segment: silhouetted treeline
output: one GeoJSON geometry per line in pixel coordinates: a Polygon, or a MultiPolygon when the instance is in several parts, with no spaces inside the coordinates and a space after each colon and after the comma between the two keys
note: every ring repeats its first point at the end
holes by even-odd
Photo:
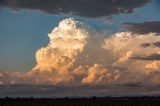
{"type": "Polygon", "coordinates": [[[95,97],[95,96],[91,98],[78,97],[80,98],[71,98],[67,97],[61,98],[54,98],[56,97],[50,98],[36,98],[32,97],[28,98],[8,98],[10,97],[2,98],[0,100],[0,106],[160,106],[160,97],[149,97],[145,96],[141,97],[95,97]]]}

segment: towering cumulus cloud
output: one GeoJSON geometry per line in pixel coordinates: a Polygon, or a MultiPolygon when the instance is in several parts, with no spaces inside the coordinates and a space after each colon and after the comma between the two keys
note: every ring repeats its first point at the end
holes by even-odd
{"type": "Polygon", "coordinates": [[[50,42],[47,47],[41,48],[41,49],[37,51],[36,55],[37,65],[34,69],[36,71],[42,71],[59,72],[64,73],[68,70],[71,70],[76,57],[82,52],[83,52],[84,46],[86,45],[88,36],[88,33],[81,23],[78,22],[73,20],[74,19],[66,19],[61,22],[60,22],[58,27],[54,28],[52,32],[49,34],[50,42]]]}
{"type": "MultiPolygon", "coordinates": [[[[55,84],[61,84],[59,83],[67,84],[71,84],[76,82],[85,84],[105,82],[115,80],[118,78],[118,73],[117,71],[113,72],[107,70],[101,63],[97,64],[99,60],[97,56],[97,54],[93,54],[96,50],[94,49],[97,45],[97,51],[102,49],[100,44],[100,40],[95,40],[96,35],[92,35],[95,34],[94,30],[93,30],[79,22],[71,18],[64,20],[60,22],[58,27],[54,28],[52,32],[49,34],[50,42],[47,47],[44,47],[38,50],[36,54],[37,65],[33,69],[30,73],[33,75],[41,74],[39,75],[47,74],[45,78],[43,80],[47,81],[48,83],[55,84]]],[[[40,79],[36,80],[39,81],[43,81],[40,79]]],[[[42,77],[38,77],[36,78],[40,78],[42,77]]]]}
{"type": "Polygon", "coordinates": [[[58,27],[54,28],[52,32],[48,35],[50,39],[49,44],[45,47],[40,48],[36,53],[36,57],[37,65],[30,71],[26,73],[16,72],[11,73],[9,72],[0,72],[0,84],[18,84],[57,85],[95,85],[102,84],[106,85],[115,84],[126,84],[131,83],[146,84],[150,83],[155,84],[160,84],[160,49],[159,47],[160,37],[157,33],[141,34],[137,34],[129,32],[119,32],[111,35],[97,32],[93,29],[86,25],[71,18],[62,20],[59,24],[58,27]]]}
{"type": "Polygon", "coordinates": [[[89,36],[87,31],[84,25],[81,23],[70,18],[71,19],[66,19],[60,22],[58,27],[54,28],[52,32],[49,34],[48,35],[50,39],[50,42],[47,47],[44,47],[38,50],[36,54],[37,66],[30,72],[33,74],[37,73],[40,74],[46,73],[50,75],[52,75],[52,77],[49,77],[49,80],[47,75],[47,77],[48,81],[54,84],[66,81],[70,81],[73,80],[73,77],[71,72],[73,71],[75,67],[74,66],[75,61],[79,54],[82,53],[87,42],[87,40],[89,36]]]}

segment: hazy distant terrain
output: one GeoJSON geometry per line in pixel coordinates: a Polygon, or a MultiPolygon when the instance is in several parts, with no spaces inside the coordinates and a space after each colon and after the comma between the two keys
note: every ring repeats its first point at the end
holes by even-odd
{"type": "Polygon", "coordinates": [[[160,106],[160,97],[124,97],[112,98],[108,97],[104,98],[99,98],[95,97],[89,98],[56,98],[42,98],[37,99],[30,97],[32,98],[19,98],[15,99],[7,98],[7,97],[3,99],[0,99],[0,106],[160,106]]]}

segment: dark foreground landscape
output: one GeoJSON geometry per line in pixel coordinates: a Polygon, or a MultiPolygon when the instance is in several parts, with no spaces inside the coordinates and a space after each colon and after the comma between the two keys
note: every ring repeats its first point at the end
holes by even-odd
{"type": "Polygon", "coordinates": [[[11,98],[5,97],[7,98],[0,99],[0,106],[160,106],[160,97],[120,97],[114,98],[110,97],[100,98],[96,97],[88,98],[49,98],[51,99],[47,98],[48,99],[44,98],[25,98],[11,98]]]}

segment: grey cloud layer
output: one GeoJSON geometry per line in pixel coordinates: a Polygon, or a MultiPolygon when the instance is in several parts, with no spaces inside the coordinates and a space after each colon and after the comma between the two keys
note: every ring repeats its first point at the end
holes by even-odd
{"type": "Polygon", "coordinates": [[[141,47],[145,47],[144,48],[152,46],[155,47],[160,47],[160,41],[156,41],[158,42],[151,42],[153,43],[146,42],[141,44],[141,47]]]}
{"type": "Polygon", "coordinates": [[[145,5],[149,0],[110,0],[0,0],[1,5],[7,6],[11,8],[16,10],[21,9],[30,9],[43,11],[43,12],[51,14],[71,14],[81,16],[94,18],[95,17],[100,17],[107,16],[115,14],[124,13],[132,13],[133,11],[133,9],[141,7],[145,5]]]}
{"type": "Polygon", "coordinates": [[[142,34],[146,34],[151,32],[160,33],[160,29],[159,31],[160,27],[160,21],[149,21],[151,22],[137,23],[125,23],[123,24],[124,28],[125,28],[129,31],[136,33],[142,34]]]}
{"type": "Polygon", "coordinates": [[[133,86],[127,85],[106,85],[88,86],[53,86],[20,86],[16,85],[18,86],[0,86],[0,93],[1,97],[8,97],[6,96],[13,97],[32,97],[30,96],[39,97],[64,97],[68,96],[73,97],[84,97],[99,96],[137,96],[150,95],[154,96],[155,95],[160,95],[159,86],[155,86],[151,85],[152,86],[144,85],[140,86],[134,85],[133,86]]]}
{"type": "Polygon", "coordinates": [[[145,56],[140,56],[132,57],[132,59],[136,59],[147,60],[160,60],[160,54],[151,54],[153,55],[145,56]]]}

